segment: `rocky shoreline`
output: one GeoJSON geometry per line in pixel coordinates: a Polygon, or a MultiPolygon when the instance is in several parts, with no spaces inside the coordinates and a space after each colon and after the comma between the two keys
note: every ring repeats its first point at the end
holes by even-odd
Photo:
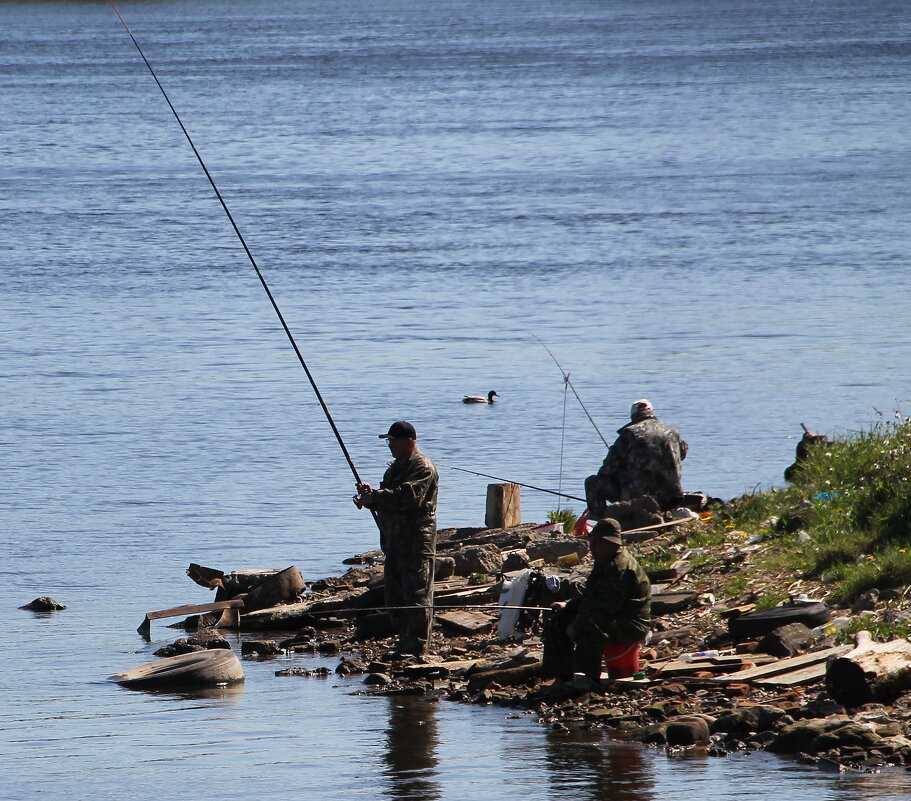
{"type": "MultiPolygon", "coordinates": [[[[679,557],[668,567],[649,571],[653,584],[653,631],[635,677],[613,680],[603,677],[600,686],[560,683],[540,676],[540,615],[536,610],[523,611],[509,640],[498,638],[496,607],[505,582],[531,570],[526,606],[545,607],[568,592],[591,568],[587,541],[553,530],[557,527],[526,524],[509,529],[460,528],[441,531],[435,591],[438,608],[430,653],[422,659],[391,660],[388,656],[394,642],[382,604],[382,555],[376,551],[350,558],[347,572],[309,583],[305,592],[271,608],[243,611],[241,629],[276,639],[243,639],[242,652],[247,659],[267,659],[279,654],[340,655],[335,674],[364,676],[363,693],[416,694],[466,703],[499,705],[531,714],[555,731],[601,728],[607,736],[673,749],[698,748],[713,756],[764,749],[808,764],[869,771],[889,766],[911,766],[911,688],[897,687],[887,698],[848,705],[836,699],[827,683],[828,664],[852,651],[842,631],[846,626],[909,617],[903,593],[866,596],[847,609],[834,609],[815,599],[823,596],[821,585],[762,570],[764,546],[759,535],[732,529],[721,544],[690,548],[711,512],[648,527],[629,536],[631,549],[644,560],[657,551],[679,557]],[[751,567],[749,584],[737,596],[719,596],[747,566],[751,567]],[[762,598],[786,596],[780,605],[762,609],[762,598]]],[[[197,632],[158,652],[162,655],[229,645],[204,616],[178,623],[197,632]]],[[[277,676],[327,675],[330,668],[292,667],[275,672],[277,676]]],[[[193,576],[198,583],[225,587],[243,571],[216,582],[193,576]]]]}

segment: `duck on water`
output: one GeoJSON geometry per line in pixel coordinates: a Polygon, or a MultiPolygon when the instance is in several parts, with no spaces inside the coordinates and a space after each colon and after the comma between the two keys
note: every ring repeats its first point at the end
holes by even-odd
{"type": "Polygon", "coordinates": [[[494,402],[493,397],[499,397],[496,391],[490,390],[485,398],[484,396],[468,395],[464,396],[462,402],[468,404],[493,404],[494,402]]]}

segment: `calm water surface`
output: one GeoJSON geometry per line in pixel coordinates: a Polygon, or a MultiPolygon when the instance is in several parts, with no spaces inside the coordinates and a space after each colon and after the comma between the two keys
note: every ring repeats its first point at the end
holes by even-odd
{"type": "MultiPolygon", "coordinates": [[[[909,16],[902,2],[506,2],[168,1],[127,3],[122,8],[219,184],[266,275],[365,479],[378,479],[387,454],[376,437],[394,418],[414,421],[425,450],[440,462],[580,494],[582,479],[599,465],[605,447],[571,396],[535,333],[552,348],[609,440],[635,398],[646,395],[691,444],[684,484],[725,498],[780,483],[802,423],[835,435],[870,425],[908,404],[909,300],[909,16]],[[502,397],[494,407],[463,407],[460,396],[493,389],[502,397]]],[[[906,776],[835,777],[762,756],[683,760],[590,738],[568,740],[498,710],[356,696],[357,680],[276,679],[273,670],[307,660],[249,663],[243,691],[193,697],[128,693],[103,677],[141,662],[173,633],[159,624],[148,647],[133,633],[145,610],[210,598],[182,575],[190,560],[227,569],[298,565],[309,579],[339,571],[342,557],[376,546],[371,522],[351,507],[352,478],[278,324],[182,136],[115,17],[103,3],[14,3],[0,5],[0,242],[0,379],[0,602],[6,611],[0,674],[1,798],[289,797],[502,798],[710,799],[911,797],[906,776]],[[71,606],[45,618],[16,608],[44,592],[71,606]]],[[[439,518],[444,526],[482,522],[486,480],[444,469],[439,518]]],[[[557,499],[526,491],[524,519],[541,520],[557,499]]]]}

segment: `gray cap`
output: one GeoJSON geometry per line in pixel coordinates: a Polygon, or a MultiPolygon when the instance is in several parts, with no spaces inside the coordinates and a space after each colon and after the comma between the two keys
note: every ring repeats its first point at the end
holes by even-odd
{"type": "Polygon", "coordinates": [[[601,520],[596,524],[588,535],[591,540],[600,539],[618,545],[622,545],[621,527],[617,520],[610,518],[606,518],[601,520]]]}

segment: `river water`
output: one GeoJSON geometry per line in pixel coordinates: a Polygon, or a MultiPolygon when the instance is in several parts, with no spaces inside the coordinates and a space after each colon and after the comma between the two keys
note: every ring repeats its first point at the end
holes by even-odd
{"type": "MultiPolygon", "coordinates": [[[[395,418],[413,421],[424,448],[437,462],[577,494],[604,454],[604,446],[535,334],[554,351],[608,442],[634,399],[646,395],[690,443],[684,485],[724,498],[780,483],[802,423],[833,435],[857,430],[908,407],[910,163],[908,149],[911,22],[904,2],[693,0],[502,2],[402,0],[166,0],[126,3],[122,10],[171,96],[256,256],[364,478],[378,480],[387,454],[377,437],[395,418]],[[493,389],[501,396],[494,406],[463,406],[459,398],[493,389]]],[[[133,631],[146,610],[210,599],[182,575],[190,560],[225,569],[298,565],[308,579],[339,572],[341,558],[377,543],[371,520],[351,506],[352,476],[277,321],[179,129],[114,14],[104,3],[7,2],[0,6],[0,242],[0,377],[0,596],[5,622],[0,664],[0,798],[17,800],[49,795],[98,799],[293,797],[667,799],[911,797],[906,775],[833,776],[767,756],[679,759],[590,736],[567,738],[500,710],[353,695],[358,679],[275,679],[278,667],[336,663],[299,657],[249,664],[243,690],[190,696],[137,694],[109,685],[105,676],[142,662],[174,633],[157,623],[149,647],[133,631]],[[16,609],[39,594],[52,594],[71,608],[48,617],[16,609]]],[[[487,480],[441,468],[440,525],[480,525],[487,480]]],[[[542,520],[558,499],[526,490],[523,519],[542,520]]]]}

